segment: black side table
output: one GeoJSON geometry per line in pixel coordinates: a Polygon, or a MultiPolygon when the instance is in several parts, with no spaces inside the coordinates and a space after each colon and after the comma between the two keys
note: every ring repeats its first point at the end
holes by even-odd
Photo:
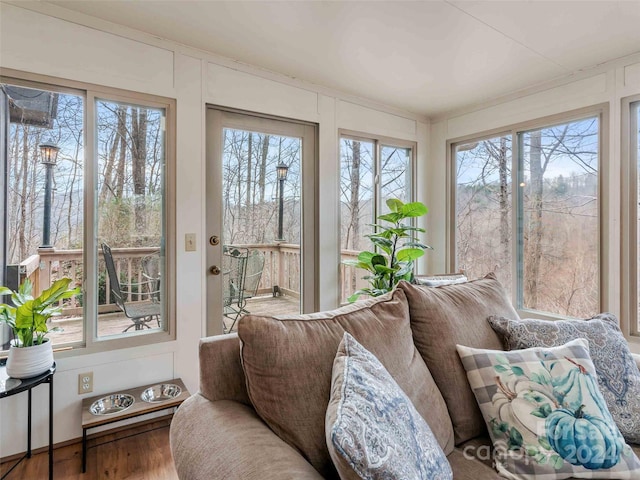
{"type": "Polygon", "coordinates": [[[56,369],[55,362],[50,369],[46,372],[37,376],[21,380],[8,377],[6,370],[6,359],[0,361],[0,399],[26,391],[28,392],[28,422],[27,451],[1,478],[1,480],[8,476],[19,463],[26,458],[31,458],[32,454],[31,449],[32,400],[32,389],[40,384],[49,383],[49,479],[53,480],[53,379],[56,369]]]}

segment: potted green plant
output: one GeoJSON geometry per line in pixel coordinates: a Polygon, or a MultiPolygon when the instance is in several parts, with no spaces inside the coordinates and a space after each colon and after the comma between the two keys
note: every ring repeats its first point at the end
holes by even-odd
{"type": "Polygon", "coordinates": [[[375,251],[364,251],[359,253],[357,260],[344,260],[344,264],[367,270],[369,274],[364,277],[368,282],[370,287],[358,290],[351,295],[348,300],[352,302],[358,299],[361,294],[376,297],[392,290],[400,280],[412,281],[413,273],[413,262],[424,255],[424,250],[433,248],[414,240],[415,233],[425,233],[424,229],[404,223],[406,219],[419,217],[425,215],[428,211],[427,207],[421,202],[404,203],[398,199],[388,199],[386,203],[389,208],[390,212],[377,217],[378,223],[373,225],[375,233],[367,235],[375,247],[375,251]]]}
{"type": "Polygon", "coordinates": [[[7,374],[14,378],[28,378],[43,373],[49,369],[53,363],[53,353],[52,344],[46,336],[50,332],[58,329],[49,329],[47,323],[50,317],[61,314],[61,306],[55,304],[59,301],[80,293],[80,288],[69,289],[71,279],[63,278],[54,282],[51,287],[41,292],[39,296],[33,297],[33,286],[30,280],[26,279],[15,292],[0,285],[0,296],[11,295],[12,305],[0,304],[0,321],[9,325],[12,330],[14,338],[11,343],[6,366],[7,374]]]}

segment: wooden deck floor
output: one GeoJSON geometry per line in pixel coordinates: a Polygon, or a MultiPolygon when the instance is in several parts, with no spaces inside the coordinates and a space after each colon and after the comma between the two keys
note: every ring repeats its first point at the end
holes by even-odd
{"type": "MultiPolygon", "coordinates": [[[[298,314],[300,307],[300,299],[289,296],[272,297],[272,294],[249,299],[246,308],[251,314],[266,315],[298,314]]],[[[77,317],[63,317],[52,320],[50,327],[58,326],[64,330],[60,332],[54,332],[49,335],[56,344],[78,342],[83,341],[82,319],[77,317]]],[[[98,333],[100,337],[120,334],[133,323],[121,313],[111,313],[107,314],[100,314],[98,321],[98,333]]],[[[225,316],[224,321],[227,329],[231,324],[232,320],[225,316]]],[[[157,328],[156,321],[150,323],[151,328],[157,328]]],[[[128,332],[134,332],[133,327],[128,332]]],[[[237,323],[233,330],[237,329],[237,323]]]]}

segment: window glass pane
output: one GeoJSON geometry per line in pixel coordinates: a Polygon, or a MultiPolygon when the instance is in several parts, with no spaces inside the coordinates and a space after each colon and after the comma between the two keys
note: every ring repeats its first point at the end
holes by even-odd
{"type": "MultiPolygon", "coordinates": [[[[374,142],[342,138],[340,144],[340,193],[341,259],[356,259],[358,252],[370,248],[370,243],[365,235],[372,233],[371,225],[374,220],[375,205],[374,180],[374,142]]],[[[365,286],[367,282],[361,279],[364,271],[342,265],[342,276],[341,302],[346,302],[348,297],[356,290],[365,286]]]]}
{"type": "Polygon", "coordinates": [[[237,321],[247,313],[260,314],[284,314],[301,313],[302,288],[301,249],[302,139],[257,131],[223,128],[222,182],[223,200],[223,255],[222,266],[224,311],[223,318],[225,333],[237,329],[237,321]]]}
{"type": "Polygon", "coordinates": [[[406,203],[411,201],[410,190],[411,181],[410,174],[410,168],[411,148],[397,147],[382,145],[380,149],[380,209],[382,214],[390,212],[385,202],[391,198],[396,198],[406,203]]]}
{"type": "Polygon", "coordinates": [[[165,110],[102,100],[96,103],[98,163],[96,198],[97,243],[99,248],[98,277],[98,310],[97,333],[99,337],[126,333],[155,331],[167,328],[164,319],[165,298],[162,278],[165,271],[165,201],[165,110]]]}
{"type": "MultiPolygon", "coordinates": [[[[8,101],[9,130],[7,158],[0,158],[6,164],[7,178],[7,207],[4,213],[7,224],[7,285],[14,289],[27,277],[33,282],[35,297],[59,278],[68,277],[73,280],[72,287],[82,285],[83,247],[84,100],[82,96],[41,89],[2,84],[1,87],[8,101]],[[59,148],[55,162],[44,163],[42,144],[53,144],[59,148]]],[[[51,320],[48,328],[61,327],[65,331],[49,334],[55,345],[83,341],[82,298],[78,296],[64,301],[62,315],[51,320]]],[[[0,336],[4,345],[10,338],[6,327],[0,336]]]]}
{"type": "Polygon", "coordinates": [[[519,134],[521,155],[519,161],[519,192],[521,203],[518,219],[519,224],[518,307],[574,317],[588,317],[599,310],[599,226],[598,197],[599,119],[595,117],[519,134]]]}
{"type": "Polygon", "coordinates": [[[489,272],[494,272],[506,289],[510,291],[511,281],[511,211],[511,171],[512,149],[511,136],[501,136],[481,141],[457,145],[455,150],[456,162],[456,267],[464,270],[469,278],[478,278],[489,272]]]}

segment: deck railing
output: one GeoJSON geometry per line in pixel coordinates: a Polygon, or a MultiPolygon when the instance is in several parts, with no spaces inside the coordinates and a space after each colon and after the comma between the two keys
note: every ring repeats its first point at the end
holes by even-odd
{"type": "MultiPolygon", "coordinates": [[[[47,288],[56,280],[63,277],[72,278],[72,285],[81,286],[83,282],[83,250],[71,250],[40,249],[37,254],[32,255],[18,265],[19,281],[29,278],[34,286],[34,292],[39,292],[47,288]]],[[[281,243],[279,244],[234,244],[235,246],[259,250],[265,254],[265,265],[258,290],[259,294],[272,293],[275,285],[284,294],[296,297],[300,297],[300,275],[301,271],[300,246],[296,244],[281,243]]],[[[143,271],[141,264],[142,259],[157,252],[157,248],[113,248],[112,253],[122,287],[130,291],[133,284],[144,282],[143,271]]],[[[98,309],[101,314],[118,310],[112,301],[109,281],[101,251],[98,257],[98,272],[99,276],[98,309]]],[[[365,286],[366,282],[362,280],[363,272],[341,263],[340,268],[341,281],[340,296],[342,303],[356,290],[365,286]]],[[[74,315],[82,313],[82,296],[80,295],[64,301],[64,315],[74,315]]],[[[341,260],[357,258],[358,251],[342,250],[341,260]]],[[[144,300],[145,295],[133,295],[132,301],[144,300]]]]}
{"type": "MultiPolygon", "coordinates": [[[[30,279],[36,294],[50,287],[52,283],[61,278],[66,277],[71,278],[73,286],[83,286],[83,253],[82,249],[66,250],[47,249],[39,249],[37,254],[32,255],[17,266],[18,284],[26,278],[30,279]]],[[[143,283],[145,279],[141,263],[144,257],[157,253],[158,248],[148,247],[142,248],[113,248],[112,252],[117,273],[123,289],[132,292],[132,286],[137,283],[143,283]]],[[[98,256],[98,313],[105,313],[119,311],[111,297],[110,282],[107,273],[101,252],[98,256]]],[[[63,315],[77,315],[82,313],[82,295],[78,295],[64,301],[63,308],[63,315]]],[[[149,295],[142,292],[131,295],[130,301],[138,301],[147,299],[149,295]]]]}

